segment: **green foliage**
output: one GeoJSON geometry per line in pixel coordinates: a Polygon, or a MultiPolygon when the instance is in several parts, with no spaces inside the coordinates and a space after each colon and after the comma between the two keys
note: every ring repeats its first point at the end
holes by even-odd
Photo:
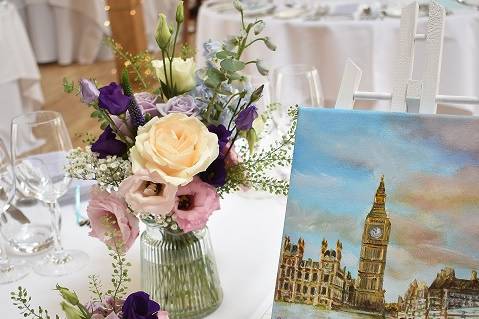
{"type": "Polygon", "coordinates": [[[140,86],[145,90],[150,88],[156,83],[156,79],[154,70],[151,64],[152,57],[148,51],[141,52],[137,54],[133,54],[124,50],[123,47],[112,38],[108,36],[105,40],[106,45],[110,47],[117,57],[124,61],[124,66],[128,72],[134,74],[133,81],[136,84],[140,86]]]}
{"type": "Polygon", "coordinates": [[[16,291],[11,291],[10,295],[13,305],[17,307],[24,318],[49,319],[56,318],[54,319],[59,319],[59,315],[55,315],[55,317],[51,317],[47,309],[41,307],[35,308],[30,304],[31,300],[31,297],[26,289],[20,286],[19,286],[16,291]]]}
{"type": "Polygon", "coordinates": [[[88,284],[89,286],[89,290],[93,295],[93,301],[102,302],[103,302],[104,293],[103,290],[101,281],[99,280],[97,275],[89,275],[89,280],[88,284]]]}
{"type": "MultiPolygon", "coordinates": [[[[202,101],[208,104],[202,115],[203,119],[209,124],[217,124],[222,115],[225,110],[232,110],[230,124],[242,109],[243,110],[261,97],[261,91],[253,93],[254,98],[248,100],[243,98],[249,93],[245,90],[235,89],[232,91],[228,89],[233,82],[242,81],[248,81],[242,72],[248,64],[258,64],[259,60],[244,61],[242,57],[245,50],[257,42],[262,42],[267,46],[271,44],[267,38],[259,36],[264,27],[264,20],[259,20],[246,24],[244,20],[243,11],[238,9],[241,15],[242,28],[239,36],[236,36],[223,43],[221,50],[216,53],[212,61],[203,72],[205,75],[203,79],[204,83],[212,92],[211,97],[208,101],[202,101]],[[244,99],[235,107],[234,105],[236,101],[230,97],[237,94],[235,97],[244,99]]],[[[266,68],[261,68],[261,75],[267,75],[268,71],[266,68]]]]}
{"type": "Polygon", "coordinates": [[[68,78],[64,77],[63,80],[63,84],[64,92],[67,93],[72,93],[74,91],[75,87],[74,81],[72,80],[68,80],[68,78]]]}
{"type": "MultiPolygon", "coordinates": [[[[289,186],[288,181],[276,178],[270,175],[271,170],[276,167],[289,167],[292,162],[292,149],[294,145],[294,141],[297,119],[297,107],[291,107],[289,111],[289,115],[291,119],[291,125],[287,132],[271,145],[257,152],[250,152],[247,146],[241,146],[238,150],[239,156],[244,159],[238,164],[228,169],[228,177],[227,182],[222,188],[218,189],[220,196],[230,193],[241,190],[241,188],[246,187],[261,191],[265,191],[279,195],[287,195],[289,186]]],[[[273,105],[262,115],[271,116],[274,110],[277,106],[273,105]]]]}
{"type": "Polygon", "coordinates": [[[188,59],[189,58],[194,58],[196,54],[196,50],[189,44],[188,43],[184,43],[181,48],[180,53],[180,57],[184,60],[188,59]]]}

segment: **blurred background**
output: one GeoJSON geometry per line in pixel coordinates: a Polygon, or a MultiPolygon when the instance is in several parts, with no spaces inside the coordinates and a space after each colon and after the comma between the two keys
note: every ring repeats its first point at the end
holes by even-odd
{"type": "MultiPolygon", "coordinates": [[[[76,81],[83,77],[94,78],[102,85],[117,80],[119,69],[132,64],[128,55],[116,60],[112,48],[119,48],[124,53],[138,54],[147,50],[158,56],[154,35],[158,13],[163,12],[173,22],[177,0],[1,0],[0,5],[0,54],[3,63],[0,70],[0,101],[4,112],[0,120],[0,136],[8,140],[10,121],[16,115],[41,108],[62,112],[75,145],[81,145],[82,138],[77,133],[86,132],[97,133],[96,121],[89,117],[89,111],[74,94],[64,94],[62,82],[64,78],[76,81]]],[[[267,85],[265,100],[301,101],[306,94],[311,97],[309,103],[324,106],[333,105],[336,96],[346,59],[350,57],[364,70],[362,90],[387,91],[391,89],[391,78],[398,45],[400,7],[410,1],[386,0],[243,0],[247,19],[264,19],[267,24],[265,32],[279,48],[274,53],[262,48],[249,50],[251,57],[264,59],[272,71],[269,77],[254,79],[267,85]]],[[[479,95],[479,63],[477,57],[479,46],[479,0],[439,0],[448,9],[443,69],[440,94],[479,95]]],[[[189,43],[191,49],[196,50],[197,64],[203,63],[203,43],[209,39],[220,40],[238,32],[240,21],[229,0],[185,0],[186,23],[180,40],[189,43]]],[[[439,108],[440,113],[473,114],[474,109],[444,105],[439,108]]],[[[359,104],[360,108],[384,109],[384,104],[359,104]]],[[[418,73],[425,62],[419,55],[426,49],[418,45],[418,73]]],[[[428,1],[420,1],[421,16],[428,15],[428,1]]],[[[420,28],[425,28],[425,19],[421,19],[420,28]]]]}

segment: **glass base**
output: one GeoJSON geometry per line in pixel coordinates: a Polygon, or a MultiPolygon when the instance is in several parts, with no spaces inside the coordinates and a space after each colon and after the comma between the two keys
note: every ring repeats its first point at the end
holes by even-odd
{"type": "Polygon", "coordinates": [[[10,261],[9,264],[4,265],[0,266],[0,284],[6,284],[15,282],[27,276],[30,272],[30,268],[23,262],[16,262],[10,261]]]}
{"type": "Polygon", "coordinates": [[[44,276],[61,276],[71,274],[83,268],[88,264],[89,260],[89,256],[85,253],[81,251],[75,250],[66,250],[61,253],[54,253],[49,254],[36,263],[33,267],[33,271],[39,275],[44,276]]]}
{"type": "Polygon", "coordinates": [[[9,234],[7,240],[9,245],[16,253],[23,254],[36,254],[44,252],[51,248],[53,242],[52,233],[50,227],[45,225],[31,224],[25,224],[20,227],[15,233],[9,234]]]}
{"type": "Polygon", "coordinates": [[[145,292],[149,293],[152,299],[158,302],[163,309],[169,312],[169,319],[192,319],[203,318],[216,310],[222,302],[223,296],[214,255],[207,228],[202,230],[186,234],[179,234],[169,233],[156,226],[147,225],[147,230],[141,235],[141,261],[142,287],[145,292]]]}

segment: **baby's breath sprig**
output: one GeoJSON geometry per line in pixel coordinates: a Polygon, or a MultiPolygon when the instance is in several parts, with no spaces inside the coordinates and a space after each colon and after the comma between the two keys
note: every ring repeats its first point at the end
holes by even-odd
{"type": "MultiPolygon", "coordinates": [[[[40,306],[36,309],[30,304],[31,300],[31,297],[26,289],[20,286],[19,286],[16,291],[12,291],[10,297],[14,306],[18,308],[21,314],[24,318],[43,319],[50,319],[52,318],[47,309],[43,308],[40,306]]],[[[61,318],[57,315],[55,315],[55,319],[61,318]]]]}
{"type": "Polygon", "coordinates": [[[97,154],[91,151],[91,148],[88,146],[83,149],[81,148],[77,148],[71,151],[67,156],[68,163],[65,167],[67,174],[71,177],[83,180],[96,180],[100,188],[108,191],[117,189],[122,181],[131,175],[131,164],[129,160],[126,160],[116,156],[108,156],[105,158],[98,158],[97,154]]]}

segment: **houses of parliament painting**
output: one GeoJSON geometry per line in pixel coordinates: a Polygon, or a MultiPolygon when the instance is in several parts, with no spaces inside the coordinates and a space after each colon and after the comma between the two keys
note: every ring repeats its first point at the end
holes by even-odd
{"type": "Polygon", "coordinates": [[[272,319],[318,319],[322,318],[343,319],[380,318],[415,319],[444,318],[479,318],[479,192],[479,119],[471,117],[439,116],[300,108],[289,195],[275,289],[272,319]]]}

